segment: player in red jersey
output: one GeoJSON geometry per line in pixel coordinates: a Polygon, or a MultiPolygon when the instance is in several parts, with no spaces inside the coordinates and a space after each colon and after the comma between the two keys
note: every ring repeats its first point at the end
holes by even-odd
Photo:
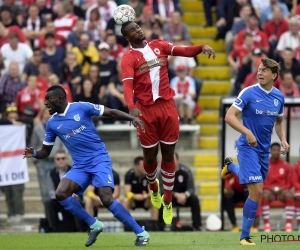
{"type": "Polygon", "coordinates": [[[291,190],[292,184],[291,178],[292,170],[291,166],[285,161],[280,159],[280,152],[281,146],[278,142],[271,143],[270,151],[271,155],[270,160],[270,165],[267,177],[264,183],[263,192],[263,196],[261,201],[262,205],[262,213],[265,226],[264,227],[264,232],[271,232],[271,227],[269,221],[269,205],[271,201],[275,200],[279,200],[286,203],[285,211],[286,215],[286,223],[285,230],[288,232],[292,231],[292,222],[294,214],[295,205],[293,195],[291,190]]]}
{"type": "Polygon", "coordinates": [[[175,149],[175,145],[179,137],[179,120],[178,113],[174,99],[175,92],[170,86],[168,72],[168,55],[177,56],[194,57],[202,52],[210,57],[216,58],[215,52],[211,47],[204,45],[180,47],[162,40],[155,40],[147,41],[143,31],[139,25],[134,22],[128,22],[122,26],[121,31],[126,40],[130,43],[130,47],[121,60],[122,78],[124,89],[124,95],[130,114],[143,120],[145,124],[146,132],[144,133],[138,129],[138,134],[143,151],[144,157],[144,167],[150,190],[150,195],[153,206],[158,209],[163,205],[163,217],[166,224],[171,224],[173,216],[172,205],[172,191],[174,182],[175,170],[174,153],[175,149]],[[162,157],[161,170],[164,192],[164,196],[161,198],[157,177],[156,179],[157,165],[157,157],[159,146],[160,146],[162,157]],[[137,100],[134,105],[134,98],[137,100]]]}
{"type": "MultiPolygon", "coordinates": [[[[293,186],[295,189],[294,193],[295,207],[296,218],[298,227],[298,231],[300,231],[300,161],[298,161],[293,167],[293,174],[292,176],[293,186]]],[[[300,150],[299,151],[300,153],[300,150]]]]}

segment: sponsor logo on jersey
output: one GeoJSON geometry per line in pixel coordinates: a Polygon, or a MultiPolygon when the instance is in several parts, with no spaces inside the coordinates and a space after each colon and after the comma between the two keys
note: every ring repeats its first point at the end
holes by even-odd
{"type": "Polygon", "coordinates": [[[138,67],[138,68],[140,71],[142,73],[146,72],[153,68],[161,66],[166,66],[167,64],[167,59],[165,58],[157,58],[147,61],[138,67]]]}
{"type": "Polygon", "coordinates": [[[234,102],[234,104],[238,106],[242,104],[242,100],[239,98],[237,98],[234,102]]]}
{"type": "Polygon", "coordinates": [[[274,116],[278,116],[278,111],[274,111],[264,110],[260,110],[256,109],[256,114],[261,115],[267,115],[274,116]]]}
{"type": "Polygon", "coordinates": [[[74,116],[74,120],[78,122],[79,120],[80,122],[80,116],[81,115],[77,114],[74,116]]]}
{"type": "Polygon", "coordinates": [[[82,125],[76,129],[74,129],[70,132],[67,134],[66,134],[62,136],[66,139],[68,139],[73,136],[81,132],[86,129],[86,126],[84,125],[82,125]]]}
{"type": "Polygon", "coordinates": [[[249,181],[258,181],[262,180],[262,176],[249,176],[249,181]]]}

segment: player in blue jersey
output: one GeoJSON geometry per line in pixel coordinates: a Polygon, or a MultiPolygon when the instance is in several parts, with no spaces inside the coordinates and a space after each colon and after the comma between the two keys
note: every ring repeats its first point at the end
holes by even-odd
{"type": "Polygon", "coordinates": [[[257,75],[258,83],[243,90],[229,109],[226,115],[225,120],[230,126],[241,134],[236,144],[237,148],[237,156],[240,166],[233,163],[231,158],[226,158],[224,167],[221,172],[221,177],[224,179],[232,172],[236,173],[239,177],[241,184],[246,184],[249,191],[249,196],[245,203],[243,211],[242,230],[239,245],[255,245],[250,238],[250,230],[255,219],[258,205],[262,195],[263,185],[267,175],[269,167],[269,152],[271,141],[271,135],[275,123],[275,130],[280,140],[283,148],[282,154],[286,154],[290,147],[286,140],[283,120],[284,104],[284,95],[276,88],[272,86],[274,82],[278,78],[280,70],[280,66],[275,60],[268,59],[262,59],[259,66],[257,75]],[[237,117],[242,114],[243,125],[237,117]]]}
{"type": "Polygon", "coordinates": [[[112,193],[114,188],[111,159],[106,149],[104,142],[100,139],[97,131],[93,124],[91,116],[105,116],[120,120],[127,120],[132,122],[134,126],[139,126],[144,132],[144,125],[142,121],[121,111],[107,108],[101,105],[94,104],[83,102],[68,103],[66,99],[66,93],[62,87],[58,86],[52,86],[47,90],[45,98],[45,105],[52,116],[49,120],[46,129],[46,133],[42,148],[37,151],[30,147],[25,149],[24,157],[28,158],[33,157],[38,159],[42,159],[48,157],[54,144],[56,136],[60,138],[71,154],[73,161],[73,167],[61,180],[56,192],[56,198],[65,209],[87,223],[90,228],[89,237],[85,245],[87,247],[91,245],[95,242],[98,235],[103,231],[104,227],[103,223],[90,215],[85,211],[77,200],[72,197],[73,193],[79,195],[83,193],[90,183],[97,188],[99,196],[103,204],[116,218],[134,231],[137,237],[135,242],[135,246],[145,246],[150,239],[149,235],[144,229],[140,227],[126,209],[117,201],[113,199],[112,193]]]}

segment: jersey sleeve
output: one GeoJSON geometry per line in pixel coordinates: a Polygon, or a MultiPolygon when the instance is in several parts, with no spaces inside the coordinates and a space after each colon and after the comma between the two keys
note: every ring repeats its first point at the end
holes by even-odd
{"type": "Polygon", "coordinates": [[[133,80],[134,78],[134,68],[133,61],[130,57],[129,54],[125,54],[121,60],[122,76],[122,82],[126,81],[127,80],[133,80]]]}
{"type": "Polygon", "coordinates": [[[103,105],[88,103],[90,102],[80,102],[79,101],[80,105],[89,116],[102,116],[104,112],[104,107],[103,105]]]}
{"type": "Polygon", "coordinates": [[[50,121],[48,121],[46,128],[45,138],[44,139],[43,144],[49,146],[50,146],[54,145],[56,137],[56,135],[51,128],[50,123],[50,121]]]}
{"type": "Polygon", "coordinates": [[[284,97],[282,97],[281,104],[280,103],[281,107],[280,105],[280,110],[278,114],[279,118],[280,117],[284,115],[284,97]]]}
{"type": "Polygon", "coordinates": [[[173,55],[173,51],[175,47],[173,43],[172,45],[172,43],[160,40],[161,41],[159,41],[165,53],[165,54],[169,55],[173,55]]]}
{"type": "Polygon", "coordinates": [[[242,90],[232,105],[233,106],[239,110],[240,110],[241,112],[248,103],[248,101],[249,91],[247,87],[246,89],[242,90]]]}

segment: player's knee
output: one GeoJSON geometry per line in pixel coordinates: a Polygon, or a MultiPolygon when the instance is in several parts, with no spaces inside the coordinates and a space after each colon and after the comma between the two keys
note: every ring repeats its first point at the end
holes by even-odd
{"type": "Polygon", "coordinates": [[[59,190],[56,190],[55,195],[57,200],[60,201],[64,200],[69,197],[68,196],[66,193],[65,193],[59,190]]]}
{"type": "Polygon", "coordinates": [[[100,196],[103,206],[107,208],[112,204],[114,200],[113,201],[113,196],[111,195],[103,195],[101,198],[100,196]]]}

